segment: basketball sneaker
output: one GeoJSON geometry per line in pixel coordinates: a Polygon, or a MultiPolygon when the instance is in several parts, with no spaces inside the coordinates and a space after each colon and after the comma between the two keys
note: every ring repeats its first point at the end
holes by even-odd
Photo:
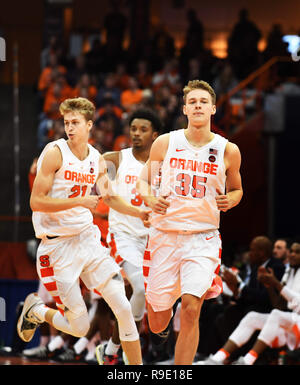
{"type": "Polygon", "coordinates": [[[99,365],[118,365],[118,355],[109,355],[105,354],[105,349],[107,344],[101,344],[97,346],[95,350],[95,354],[99,365]]]}
{"type": "Polygon", "coordinates": [[[24,302],[23,308],[17,324],[17,331],[19,336],[23,341],[28,342],[33,338],[35,331],[39,325],[43,322],[34,315],[32,310],[35,306],[44,304],[40,297],[36,293],[32,293],[27,296],[24,302]]]}

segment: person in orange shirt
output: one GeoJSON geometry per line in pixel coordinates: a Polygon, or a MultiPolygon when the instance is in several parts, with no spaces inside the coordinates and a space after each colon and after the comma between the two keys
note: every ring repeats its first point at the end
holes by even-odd
{"type": "Polygon", "coordinates": [[[98,90],[97,89],[91,82],[91,80],[89,74],[85,73],[80,78],[76,86],[73,91],[73,97],[83,97],[83,96],[87,98],[94,103],[97,95],[98,90]],[[82,90],[87,90],[86,94],[88,95],[82,95],[82,90]]]}
{"type": "Polygon", "coordinates": [[[143,96],[143,90],[139,88],[137,80],[133,77],[130,77],[129,82],[129,88],[121,93],[121,104],[124,109],[128,112],[132,111],[135,105],[139,104],[142,100],[143,96]]]}
{"type": "Polygon", "coordinates": [[[67,72],[66,68],[63,66],[58,64],[56,55],[52,53],[49,57],[49,63],[42,71],[39,78],[38,83],[38,90],[44,95],[53,82],[57,74],[66,74],[67,72]]]}

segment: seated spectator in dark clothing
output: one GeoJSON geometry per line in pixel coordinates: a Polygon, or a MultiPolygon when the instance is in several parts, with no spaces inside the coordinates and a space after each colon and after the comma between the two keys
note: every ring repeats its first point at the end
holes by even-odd
{"type": "Polygon", "coordinates": [[[230,335],[244,316],[251,311],[264,312],[269,313],[273,307],[267,288],[258,280],[258,270],[261,265],[267,268],[272,268],[277,279],[281,280],[285,270],[285,267],[281,261],[276,259],[272,255],[273,246],[270,239],[264,236],[257,236],[250,242],[249,259],[249,266],[248,273],[242,282],[241,282],[236,274],[227,269],[221,274],[223,281],[227,283],[228,288],[232,291],[233,295],[229,303],[225,304],[223,308],[218,310],[218,314],[213,322],[211,318],[209,325],[202,325],[202,333],[209,333],[211,349],[210,353],[214,353],[218,349],[222,347],[230,335]]]}
{"type": "Polygon", "coordinates": [[[82,53],[74,59],[74,64],[68,71],[66,75],[68,83],[71,85],[69,86],[75,87],[76,85],[79,81],[82,75],[86,74],[86,61],[85,57],[82,53]]]}
{"type": "Polygon", "coordinates": [[[119,88],[116,85],[116,78],[114,73],[109,73],[105,76],[104,80],[104,84],[103,85],[99,87],[98,93],[96,99],[96,106],[100,108],[103,104],[103,100],[107,97],[109,97],[113,98],[115,105],[120,106],[120,96],[121,92],[119,88]]]}

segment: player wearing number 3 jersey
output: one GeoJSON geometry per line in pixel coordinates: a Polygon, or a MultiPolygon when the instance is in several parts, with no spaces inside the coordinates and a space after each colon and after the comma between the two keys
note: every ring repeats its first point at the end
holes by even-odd
{"type": "MultiPolygon", "coordinates": [[[[128,121],[130,129],[130,136],[133,147],[115,152],[109,152],[103,155],[107,165],[109,175],[112,181],[113,187],[117,194],[134,206],[146,209],[143,200],[136,190],[136,183],[143,167],[149,156],[151,146],[153,142],[157,137],[161,128],[161,124],[159,118],[152,110],[144,108],[139,108],[131,114],[128,121]]],[[[143,272],[143,262],[144,254],[148,239],[149,227],[145,227],[142,221],[138,218],[122,214],[111,208],[109,209],[109,229],[107,240],[112,255],[121,267],[132,288],[132,294],[130,301],[134,318],[138,328],[143,318],[145,310],[145,294],[143,272]]],[[[106,348],[104,346],[97,348],[101,352],[108,355],[117,354],[118,348],[120,343],[116,326],[114,332],[106,348]]],[[[100,363],[106,360],[100,359],[100,363]]]]}
{"type": "Polygon", "coordinates": [[[77,337],[85,336],[90,327],[87,309],[80,290],[79,279],[83,281],[87,288],[101,294],[114,313],[118,322],[121,342],[130,364],[142,364],[139,336],[132,313],[130,304],[126,297],[123,280],[118,266],[109,255],[109,251],[101,245],[99,228],[93,224],[93,218],[90,210],[96,208],[100,196],[90,195],[92,186],[96,184],[97,188],[107,205],[124,214],[135,216],[147,223],[149,212],[132,205],[114,193],[107,172],[105,160],[88,142],[89,134],[92,127],[95,108],[91,102],[84,98],[66,99],[59,107],[64,119],[65,130],[68,140],[61,139],[47,146],[39,159],[37,174],[33,187],[30,202],[33,213],[33,223],[36,235],[41,241],[37,253],[37,268],[40,279],[55,300],[58,310],[47,308],[35,292],[27,296],[17,327],[20,337],[27,342],[31,340],[38,325],[43,322],[47,322],[59,330],[77,337]]]}
{"type": "Polygon", "coordinates": [[[187,128],[162,135],[153,143],[148,161],[143,169],[137,185],[139,191],[147,205],[153,210],[149,240],[149,245],[151,260],[148,269],[146,296],[148,307],[148,317],[151,330],[157,334],[166,329],[172,316],[172,308],[176,300],[181,297],[181,326],[175,349],[175,364],[192,364],[197,349],[199,338],[199,316],[204,299],[215,297],[222,291],[222,281],[217,274],[221,263],[221,240],[218,230],[221,211],[226,211],[239,203],[242,197],[242,188],[240,170],[241,156],[237,146],[211,131],[211,116],[215,114],[216,108],[215,104],[216,100],[215,93],[208,83],[194,79],[183,89],[184,97],[183,112],[188,120],[187,128]],[[152,180],[161,169],[161,182],[158,196],[151,188],[152,180]]]}

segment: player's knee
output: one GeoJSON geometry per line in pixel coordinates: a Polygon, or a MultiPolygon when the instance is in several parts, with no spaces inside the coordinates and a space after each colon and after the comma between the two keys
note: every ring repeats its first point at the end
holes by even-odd
{"type": "Polygon", "coordinates": [[[200,311],[198,304],[195,302],[182,302],[181,313],[181,322],[182,326],[186,325],[186,326],[190,327],[196,323],[198,324],[199,317],[200,311]]]}
{"type": "Polygon", "coordinates": [[[72,329],[72,335],[75,337],[80,338],[86,336],[87,332],[88,333],[90,326],[90,324],[87,313],[75,319],[73,319],[69,321],[72,329]]]}
{"type": "Polygon", "coordinates": [[[249,326],[256,325],[257,321],[257,312],[253,311],[250,311],[250,312],[246,314],[244,318],[241,320],[240,324],[244,325],[245,326],[249,326]]]}
{"type": "Polygon", "coordinates": [[[273,309],[270,314],[268,318],[269,321],[271,318],[272,322],[273,322],[279,318],[281,314],[281,311],[277,309],[273,309]]]}

